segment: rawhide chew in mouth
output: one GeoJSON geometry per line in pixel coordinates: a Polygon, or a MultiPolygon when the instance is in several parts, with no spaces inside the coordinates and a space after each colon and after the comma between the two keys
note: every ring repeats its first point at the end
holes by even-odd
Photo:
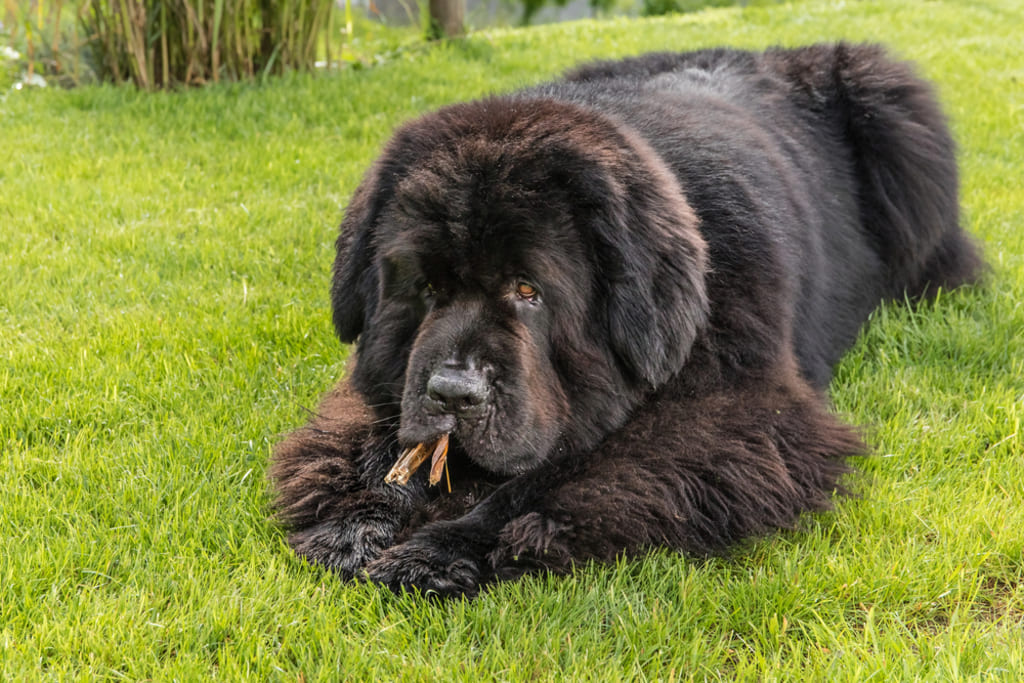
{"type": "Polygon", "coordinates": [[[425,460],[429,453],[431,456],[431,467],[429,479],[429,485],[436,485],[440,480],[442,472],[445,468],[449,442],[449,434],[442,434],[433,444],[421,443],[404,451],[385,477],[385,482],[403,485],[407,484],[410,478],[425,460]]]}

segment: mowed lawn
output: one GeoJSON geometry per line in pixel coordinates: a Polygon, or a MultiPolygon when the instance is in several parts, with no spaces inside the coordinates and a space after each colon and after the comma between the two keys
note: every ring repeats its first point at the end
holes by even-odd
{"type": "Polygon", "coordinates": [[[474,34],[462,44],[419,47],[386,57],[378,66],[309,78],[154,95],[107,87],[0,94],[0,680],[678,680],[1024,680],[1024,16],[1015,0],[806,2],[763,9],[730,9],[662,19],[586,22],[474,34]],[[875,455],[857,459],[852,496],[793,530],[753,542],[728,557],[703,560],[659,552],[642,559],[498,586],[473,602],[433,603],[339,580],[296,559],[271,521],[265,472],[274,441],[304,420],[320,394],[341,376],[347,351],[332,336],[327,291],[336,227],[359,177],[396,122],[446,102],[535,82],[585,58],[724,44],[753,47],[837,39],[883,41],[935,80],[961,149],[964,223],[982,242],[992,268],[985,283],[913,309],[897,304],[881,310],[838,372],[831,389],[836,411],[864,428],[875,455]]]}

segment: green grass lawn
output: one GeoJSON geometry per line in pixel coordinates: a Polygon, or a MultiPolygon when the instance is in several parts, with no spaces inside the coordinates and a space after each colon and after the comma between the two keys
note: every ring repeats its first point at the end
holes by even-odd
{"type": "Polygon", "coordinates": [[[309,78],[152,96],[114,88],[11,93],[0,98],[0,680],[48,679],[515,680],[754,679],[931,680],[1024,679],[1024,16],[1014,0],[814,2],[641,21],[587,22],[475,34],[463,44],[408,50],[380,66],[309,78]],[[433,604],[343,582],[296,559],[270,521],[265,471],[272,446],[341,374],[346,353],[331,335],[327,291],[336,225],[364,168],[397,122],[445,102],[534,82],[584,58],[723,44],[753,47],[839,39],[885,41],[937,82],[961,148],[965,223],[983,241],[992,271],[984,286],[952,293],[914,311],[898,305],[883,309],[839,370],[831,391],[837,411],[865,427],[875,455],[858,459],[853,498],[787,532],[750,544],[727,559],[697,561],[666,553],[614,566],[589,566],[570,578],[536,577],[494,589],[472,603],[433,604]]]}

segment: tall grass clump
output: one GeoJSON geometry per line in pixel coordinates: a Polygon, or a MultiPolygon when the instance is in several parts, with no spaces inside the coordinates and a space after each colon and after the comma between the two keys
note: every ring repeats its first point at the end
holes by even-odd
{"type": "Polygon", "coordinates": [[[19,90],[26,86],[44,86],[50,83],[68,87],[91,81],[94,76],[90,65],[82,53],[82,37],[76,15],[78,8],[74,0],[4,0],[0,14],[0,90],[12,86],[19,90]]]}
{"type": "Polygon", "coordinates": [[[87,0],[81,16],[101,77],[116,82],[132,82],[146,90],[229,80],[245,80],[291,70],[309,71],[315,66],[322,36],[329,63],[332,0],[87,0]]]}

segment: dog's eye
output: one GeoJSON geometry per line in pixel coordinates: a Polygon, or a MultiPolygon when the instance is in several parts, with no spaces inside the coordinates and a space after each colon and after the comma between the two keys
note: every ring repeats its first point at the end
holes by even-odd
{"type": "Polygon", "coordinates": [[[520,280],[516,284],[516,293],[521,298],[532,302],[537,300],[539,293],[535,286],[525,281],[520,280]]]}
{"type": "Polygon", "coordinates": [[[421,285],[420,292],[422,298],[427,299],[433,299],[436,295],[435,289],[431,283],[426,282],[421,285]]]}

